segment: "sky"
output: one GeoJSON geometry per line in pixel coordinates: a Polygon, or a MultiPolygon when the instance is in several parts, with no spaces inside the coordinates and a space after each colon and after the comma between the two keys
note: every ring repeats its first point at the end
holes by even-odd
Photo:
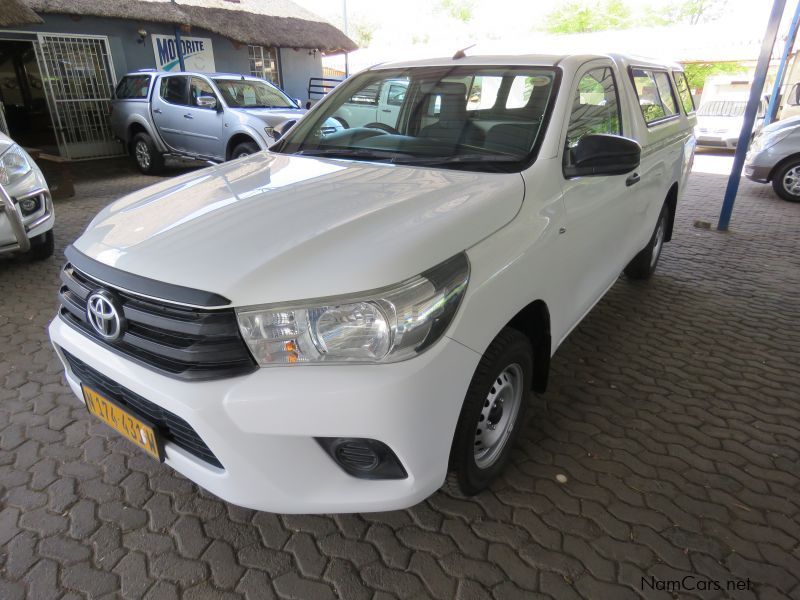
{"type": "MultiPolygon", "coordinates": [[[[477,41],[476,53],[495,53],[508,46],[510,53],[522,53],[528,46],[535,47],[534,37],[540,34],[546,15],[567,0],[471,0],[473,6],[472,17],[467,24],[455,20],[440,8],[441,0],[346,0],[350,35],[359,24],[366,24],[373,30],[373,40],[367,50],[362,50],[349,58],[351,69],[357,70],[377,62],[448,55],[477,41]]],[[[727,0],[723,14],[717,22],[730,29],[734,38],[761,39],[773,0],[727,0]]],[[[342,29],[342,20],[344,0],[293,0],[342,29]]],[[[632,9],[634,17],[645,17],[648,7],[665,3],[670,0],[627,0],[626,4],[632,9]]],[[[326,59],[326,64],[340,69],[344,68],[343,57],[326,59]]],[[[635,52],[647,56],[657,56],[646,47],[635,52]]],[[[792,10],[786,9],[784,29],[788,28],[792,10]]],[[[614,51],[613,47],[602,51],[614,51]]],[[[794,6],[790,0],[786,4],[794,6]]]]}

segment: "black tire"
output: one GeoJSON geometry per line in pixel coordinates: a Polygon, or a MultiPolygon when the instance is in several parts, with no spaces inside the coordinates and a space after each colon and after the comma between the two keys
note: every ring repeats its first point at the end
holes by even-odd
{"type": "Polygon", "coordinates": [[[32,240],[32,245],[27,255],[33,260],[43,260],[51,257],[54,253],[55,248],[54,241],[54,236],[53,229],[40,236],[36,236],[42,239],[36,240],[32,240]]]}
{"type": "Polygon", "coordinates": [[[800,202],[800,159],[793,159],[780,167],[775,173],[772,179],[772,186],[777,195],[785,200],[792,202],[800,202]]]}
{"type": "Polygon", "coordinates": [[[487,488],[502,471],[509,458],[512,447],[524,421],[533,370],[533,348],[528,338],[517,330],[504,328],[486,350],[476,369],[469,387],[460,413],[450,454],[450,469],[454,472],[460,491],[466,495],[474,495],[487,488]],[[499,445],[483,446],[485,435],[498,435],[499,445]],[[492,422],[504,429],[498,434],[490,434],[485,423],[492,422]],[[514,381],[515,389],[510,387],[509,381],[514,381]],[[509,395],[503,393],[511,388],[509,395]],[[476,452],[487,452],[479,456],[476,452]],[[500,405],[498,415],[497,400],[500,405]]]}
{"type": "Polygon", "coordinates": [[[665,202],[660,213],[653,233],[646,247],[637,254],[623,270],[627,278],[641,280],[649,279],[655,271],[665,239],[669,221],[670,213],[669,207],[665,202]]]}
{"type": "Polygon", "coordinates": [[[164,157],[158,150],[152,138],[147,133],[141,132],[135,135],[132,141],[131,150],[132,155],[140,172],[147,175],[153,175],[162,171],[164,166],[164,157]]]}
{"type": "Polygon", "coordinates": [[[261,150],[255,142],[244,142],[235,146],[231,154],[230,160],[233,160],[259,152],[261,150]]]}

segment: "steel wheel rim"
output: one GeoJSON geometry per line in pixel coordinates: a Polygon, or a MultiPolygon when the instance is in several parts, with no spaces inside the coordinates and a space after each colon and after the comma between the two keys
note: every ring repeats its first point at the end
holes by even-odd
{"type": "Polygon", "coordinates": [[[506,446],[515,426],[517,417],[523,398],[523,370],[519,364],[514,363],[506,367],[496,378],[485,400],[479,416],[474,437],[474,459],[477,466],[482,469],[488,468],[495,464],[506,446]]]}
{"type": "Polygon", "coordinates": [[[800,164],[788,170],[784,175],[782,182],[783,187],[786,192],[794,196],[800,196],[800,164]]]}
{"type": "Polygon", "coordinates": [[[150,165],[150,156],[149,149],[146,143],[142,141],[136,143],[135,150],[137,161],[143,169],[148,169],[150,165]]]}
{"type": "Polygon", "coordinates": [[[662,216],[659,221],[659,223],[655,234],[654,245],[651,258],[651,267],[654,267],[658,260],[663,246],[665,227],[665,218],[662,216]]]}

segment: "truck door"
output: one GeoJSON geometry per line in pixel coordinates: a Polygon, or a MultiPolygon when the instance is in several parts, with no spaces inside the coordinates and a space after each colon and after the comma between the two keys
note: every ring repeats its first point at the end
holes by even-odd
{"type": "Polygon", "coordinates": [[[378,121],[393,128],[397,127],[398,116],[406,95],[407,83],[399,81],[387,81],[382,87],[379,104],[378,121]]]}
{"type": "Polygon", "coordinates": [[[221,100],[208,81],[201,77],[191,76],[189,83],[189,104],[183,113],[184,125],[183,136],[185,140],[186,151],[192,154],[205,157],[224,159],[224,152],[221,141],[221,136],[223,125],[223,116],[221,100]],[[198,101],[200,97],[214,98],[216,102],[216,108],[198,106],[198,101]]]}
{"type": "MultiPolygon", "coordinates": [[[[619,275],[627,259],[632,222],[630,201],[632,174],[565,178],[563,182],[563,195],[566,216],[559,259],[571,281],[563,288],[570,291],[561,300],[563,306],[568,309],[570,328],[588,311],[619,275]]],[[[590,62],[579,70],[569,90],[572,100],[572,106],[566,127],[562,133],[563,159],[569,165],[571,150],[584,135],[602,133],[622,135],[622,114],[619,102],[619,84],[610,61],[601,60],[590,62]]]]}
{"type": "Polygon", "coordinates": [[[183,137],[184,120],[183,115],[186,111],[188,103],[188,76],[182,75],[171,75],[160,78],[159,86],[153,96],[151,109],[154,123],[160,136],[168,147],[174,150],[185,151],[185,143],[183,137]]]}

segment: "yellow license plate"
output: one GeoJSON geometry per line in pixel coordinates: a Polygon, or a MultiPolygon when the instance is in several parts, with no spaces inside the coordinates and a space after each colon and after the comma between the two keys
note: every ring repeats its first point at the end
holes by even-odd
{"type": "Polygon", "coordinates": [[[142,420],[132,415],[125,410],[88,387],[81,386],[88,411],[95,416],[159,461],[163,460],[162,443],[154,428],[142,420]]]}

